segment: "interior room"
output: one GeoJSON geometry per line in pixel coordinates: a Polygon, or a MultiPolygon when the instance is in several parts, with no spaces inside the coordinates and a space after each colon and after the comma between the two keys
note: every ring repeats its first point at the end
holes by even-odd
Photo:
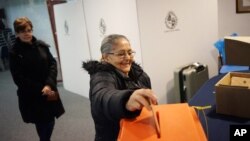
{"type": "MultiPolygon", "coordinates": [[[[58,119],[52,136],[52,140],[66,140],[74,141],[85,140],[87,141],[94,140],[95,134],[94,123],[91,116],[89,96],[90,80],[89,73],[82,68],[82,62],[90,60],[101,60],[101,55],[100,48],[103,38],[110,34],[121,34],[127,37],[136,53],[135,60],[150,77],[151,83],[158,100],[158,104],[173,104],[183,102],[180,98],[180,94],[176,89],[177,85],[175,73],[178,78],[179,70],[186,66],[206,66],[206,79],[200,83],[192,94],[195,94],[206,81],[213,78],[219,74],[219,59],[220,53],[214,43],[224,39],[224,37],[233,35],[248,37],[250,36],[250,11],[239,11],[237,0],[191,0],[187,1],[175,0],[75,0],[0,0],[1,21],[5,28],[9,30],[8,37],[11,39],[15,34],[13,25],[13,21],[18,17],[27,16],[34,24],[33,34],[38,38],[50,45],[50,50],[53,56],[57,60],[58,70],[58,88],[61,94],[61,98],[64,104],[66,113],[62,118],[58,119]]],[[[6,141],[25,141],[30,139],[39,140],[32,125],[23,123],[18,108],[18,102],[16,92],[16,87],[9,72],[8,59],[4,62],[3,58],[0,64],[0,122],[2,129],[0,132],[0,137],[6,141]]],[[[249,0],[242,0],[243,5],[250,6],[249,0]]],[[[191,105],[197,103],[191,102],[191,105]]]]}

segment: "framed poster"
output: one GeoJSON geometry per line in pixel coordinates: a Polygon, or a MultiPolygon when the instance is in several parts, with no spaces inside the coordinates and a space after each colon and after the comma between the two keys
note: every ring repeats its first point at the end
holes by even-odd
{"type": "Polygon", "coordinates": [[[250,0],[236,0],[236,13],[250,13],[250,0]]]}

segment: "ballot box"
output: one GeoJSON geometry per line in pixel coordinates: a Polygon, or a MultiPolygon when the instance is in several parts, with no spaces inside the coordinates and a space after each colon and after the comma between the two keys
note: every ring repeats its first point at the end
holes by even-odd
{"type": "Polygon", "coordinates": [[[157,131],[156,129],[154,117],[152,111],[150,111],[145,108],[143,108],[140,115],[134,119],[122,119],[120,123],[120,130],[119,134],[118,141],[207,141],[207,139],[198,117],[194,108],[189,106],[187,103],[180,103],[176,104],[171,104],[159,105],[153,106],[155,112],[157,113],[158,121],[160,128],[160,136],[157,135],[157,131]]]}

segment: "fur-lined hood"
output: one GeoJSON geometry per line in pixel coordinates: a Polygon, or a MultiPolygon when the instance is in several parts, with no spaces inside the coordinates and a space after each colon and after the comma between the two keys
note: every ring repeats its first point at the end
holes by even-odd
{"type": "MultiPolygon", "coordinates": [[[[83,62],[82,67],[83,68],[91,75],[101,71],[112,71],[116,70],[114,66],[108,63],[96,61],[91,60],[89,61],[83,62]]],[[[129,72],[129,76],[132,72],[133,75],[134,73],[137,74],[133,76],[137,76],[143,73],[143,71],[140,65],[134,62],[133,62],[131,67],[131,71],[129,72]]]]}

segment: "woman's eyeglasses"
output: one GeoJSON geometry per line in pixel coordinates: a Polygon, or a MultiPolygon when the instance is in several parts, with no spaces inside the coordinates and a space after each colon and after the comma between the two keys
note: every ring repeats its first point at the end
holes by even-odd
{"type": "Polygon", "coordinates": [[[23,34],[26,33],[32,33],[33,30],[31,29],[27,29],[29,30],[23,30],[19,32],[23,34]]]}
{"type": "Polygon", "coordinates": [[[126,56],[127,55],[131,57],[135,57],[134,56],[136,52],[134,51],[126,51],[122,52],[111,52],[106,54],[110,54],[116,56],[120,58],[125,58],[126,56]]]}

